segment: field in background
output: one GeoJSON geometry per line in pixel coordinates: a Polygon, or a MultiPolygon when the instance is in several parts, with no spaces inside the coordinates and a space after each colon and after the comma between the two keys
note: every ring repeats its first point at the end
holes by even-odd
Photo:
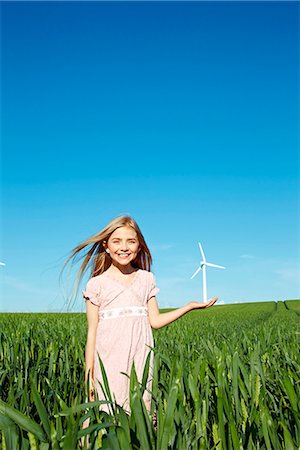
{"type": "Polygon", "coordinates": [[[99,411],[99,403],[85,405],[84,379],[84,355],[87,327],[85,314],[74,313],[64,314],[18,314],[0,313],[0,374],[1,396],[0,407],[1,449],[77,449],[82,435],[89,433],[91,448],[178,450],[218,449],[297,449],[300,445],[300,426],[299,405],[300,393],[299,328],[300,300],[224,305],[206,310],[193,311],[163,329],[153,331],[155,342],[155,369],[153,381],[153,406],[157,412],[158,426],[155,430],[142,402],[143,384],[138,383],[133,371],[131,375],[131,393],[132,415],[128,417],[121,408],[115,407],[112,416],[99,411]],[[90,428],[84,432],[81,427],[85,411],[90,418],[90,428]]]}

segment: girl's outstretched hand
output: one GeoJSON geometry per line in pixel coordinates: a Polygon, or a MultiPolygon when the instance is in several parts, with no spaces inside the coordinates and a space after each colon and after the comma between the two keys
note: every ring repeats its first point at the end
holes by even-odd
{"type": "Polygon", "coordinates": [[[192,311],[194,309],[199,309],[208,308],[214,305],[218,299],[218,297],[215,297],[206,303],[194,302],[190,302],[188,305],[192,311]]]}

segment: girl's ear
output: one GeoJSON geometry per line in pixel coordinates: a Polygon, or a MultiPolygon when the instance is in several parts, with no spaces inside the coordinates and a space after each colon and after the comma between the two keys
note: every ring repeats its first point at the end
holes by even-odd
{"type": "Polygon", "coordinates": [[[107,249],[107,242],[105,241],[103,241],[102,244],[105,250],[107,249]]]}

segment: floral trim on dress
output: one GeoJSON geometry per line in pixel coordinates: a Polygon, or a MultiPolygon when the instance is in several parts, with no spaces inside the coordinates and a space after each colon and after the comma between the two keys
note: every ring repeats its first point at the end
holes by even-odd
{"type": "Polygon", "coordinates": [[[105,310],[100,312],[99,315],[101,319],[107,319],[119,317],[136,316],[148,316],[148,307],[130,306],[132,307],[116,308],[105,310]]]}

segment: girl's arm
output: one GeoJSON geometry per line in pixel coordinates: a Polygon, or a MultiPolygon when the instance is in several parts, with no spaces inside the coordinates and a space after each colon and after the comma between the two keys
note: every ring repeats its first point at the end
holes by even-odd
{"type": "Polygon", "coordinates": [[[165,313],[159,313],[158,305],[155,296],[148,300],[148,308],[149,318],[150,324],[153,329],[158,329],[163,327],[176,320],[181,317],[188,312],[194,309],[198,309],[207,308],[213,305],[217,300],[217,298],[215,298],[206,303],[195,302],[191,302],[184,306],[169,312],[165,313]]]}
{"type": "Polygon", "coordinates": [[[99,317],[98,314],[99,307],[93,304],[88,300],[86,302],[86,310],[88,325],[88,330],[86,347],[85,356],[85,381],[87,381],[89,376],[90,387],[94,376],[94,354],[96,342],[96,335],[99,317]],[[90,376],[88,375],[90,371],[90,376]]]}

